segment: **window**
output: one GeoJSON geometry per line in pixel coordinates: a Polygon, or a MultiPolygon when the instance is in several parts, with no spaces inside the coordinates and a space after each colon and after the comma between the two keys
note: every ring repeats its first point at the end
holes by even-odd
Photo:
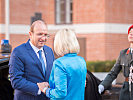
{"type": "Polygon", "coordinates": [[[36,12],[34,16],[31,17],[31,25],[34,21],[38,20],[42,20],[42,14],[38,12],[36,12]]]}
{"type": "Polygon", "coordinates": [[[56,2],[56,12],[55,10],[56,15],[55,13],[56,16],[55,21],[56,19],[56,24],[71,24],[72,22],[72,0],[55,0],[56,2]]]}

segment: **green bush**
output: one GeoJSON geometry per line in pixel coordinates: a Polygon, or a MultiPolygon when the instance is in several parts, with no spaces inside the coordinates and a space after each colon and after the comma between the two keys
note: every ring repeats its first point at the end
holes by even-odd
{"type": "Polygon", "coordinates": [[[86,62],[87,66],[87,69],[92,72],[109,72],[115,63],[117,61],[115,60],[111,61],[88,61],[86,62]]]}

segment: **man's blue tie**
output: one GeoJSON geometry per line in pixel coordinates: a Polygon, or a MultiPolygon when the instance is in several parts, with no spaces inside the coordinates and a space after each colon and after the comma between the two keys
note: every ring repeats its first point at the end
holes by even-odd
{"type": "Polygon", "coordinates": [[[45,76],[45,65],[42,55],[42,50],[40,50],[38,51],[39,55],[39,59],[42,64],[42,68],[45,76]]]}

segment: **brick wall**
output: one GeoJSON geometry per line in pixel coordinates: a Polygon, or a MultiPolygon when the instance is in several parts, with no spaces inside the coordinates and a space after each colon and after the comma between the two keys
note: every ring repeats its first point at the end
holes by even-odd
{"type": "Polygon", "coordinates": [[[128,23],[132,24],[133,22],[133,12],[132,14],[133,10],[132,8],[133,4],[133,0],[105,0],[105,11],[106,9],[105,14],[105,18],[106,22],[111,23],[126,23],[126,24],[128,23]]]}
{"type": "MultiPolygon", "coordinates": [[[[106,60],[113,60],[117,59],[117,58],[119,54],[122,49],[125,49],[129,47],[129,44],[127,38],[127,34],[106,34],[102,33],[104,34],[92,34],[84,35],[86,34],[82,35],[77,35],[78,38],[82,38],[82,37],[86,38],[86,60],[89,61],[106,60]]],[[[83,43],[82,45],[84,45],[83,43]]]]}
{"type": "Polygon", "coordinates": [[[2,23],[3,25],[5,18],[4,19],[5,16],[5,8],[4,10],[5,6],[5,2],[4,1],[6,0],[0,0],[0,25],[2,23]]]}
{"type": "Polygon", "coordinates": [[[121,50],[124,49],[128,48],[129,46],[128,37],[127,39],[127,34],[106,34],[105,43],[105,56],[106,54],[105,59],[109,60],[113,60],[117,58],[120,53],[121,50]]]}
{"type": "MultiPolygon", "coordinates": [[[[101,23],[106,23],[127,24],[132,24],[133,22],[133,11],[132,7],[133,5],[133,1],[131,0],[80,0],[73,0],[73,24],[80,24],[101,23]]],[[[77,34],[78,39],[79,38],[85,38],[86,43],[81,45],[86,45],[84,46],[86,56],[85,58],[90,61],[97,60],[113,60],[117,58],[121,49],[123,49],[129,47],[129,44],[127,38],[127,34],[109,33],[97,33],[93,32],[91,33],[87,33],[77,34]]],[[[55,6],[54,1],[56,0],[10,0],[10,23],[13,24],[17,24],[21,25],[22,24],[26,25],[30,25],[31,17],[34,16],[35,12],[39,12],[42,13],[42,18],[49,24],[55,24],[55,6]]],[[[29,37],[28,38],[28,34],[17,34],[11,33],[10,36],[10,42],[13,48],[27,41],[29,37]]],[[[4,20],[5,14],[4,12],[5,0],[0,0],[0,24],[4,24],[4,20]]],[[[46,44],[52,48],[53,48],[53,41],[54,35],[53,32],[50,38],[46,44]]],[[[4,38],[4,34],[0,34],[0,40],[4,38]]],[[[84,53],[79,53],[82,54],[84,53]]]]}
{"type": "MultiPolygon", "coordinates": [[[[54,7],[55,9],[54,4],[55,6],[54,1],[55,0],[10,0],[10,23],[13,24],[28,24],[29,26],[30,22],[30,19],[33,15],[34,17],[35,12],[39,12],[42,13],[42,18],[49,24],[54,24],[54,7]]],[[[4,22],[5,12],[4,14],[5,10],[5,0],[0,0],[0,23],[4,23],[5,21],[4,22]]]]}
{"type": "MultiPolygon", "coordinates": [[[[12,46],[14,48],[18,46],[23,43],[26,43],[28,41],[29,37],[29,35],[27,34],[20,34],[22,35],[18,34],[11,34],[10,36],[11,40],[10,38],[10,43],[12,46]]],[[[52,48],[53,48],[53,38],[54,36],[52,34],[48,40],[46,45],[47,45],[52,48]]]]}
{"type": "Polygon", "coordinates": [[[103,23],[105,20],[105,0],[73,0],[73,23],[77,24],[82,23],[103,23]]]}

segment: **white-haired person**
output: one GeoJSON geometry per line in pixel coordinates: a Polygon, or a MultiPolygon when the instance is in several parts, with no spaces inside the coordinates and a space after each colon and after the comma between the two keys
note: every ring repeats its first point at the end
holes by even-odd
{"type": "Polygon", "coordinates": [[[49,86],[51,87],[45,87],[45,85],[47,86],[48,83],[46,82],[38,84],[41,91],[45,93],[47,97],[48,97],[52,100],[73,100],[84,100],[85,84],[87,70],[86,68],[86,64],[85,59],[77,55],[79,53],[80,49],[80,47],[77,39],[75,34],[72,30],[68,29],[61,29],[56,33],[54,41],[54,49],[56,54],[63,57],[61,57],[55,60],[53,66],[49,80],[49,86]]]}

